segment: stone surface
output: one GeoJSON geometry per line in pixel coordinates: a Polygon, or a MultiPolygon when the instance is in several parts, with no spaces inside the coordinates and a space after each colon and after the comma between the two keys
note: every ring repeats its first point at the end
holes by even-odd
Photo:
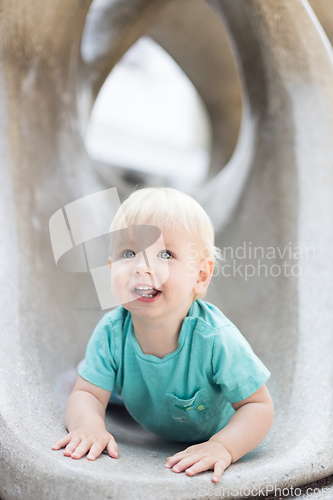
{"type": "MultiPolygon", "coordinates": [[[[91,37],[103,23],[113,28],[89,51],[89,35],[83,35],[88,48],[81,53],[81,38],[91,1],[78,0],[1,1],[0,118],[1,179],[0,226],[2,230],[1,259],[0,371],[1,429],[0,496],[4,499],[106,498],[204,499],[222,497],[228,490],[230,498],[242,497],[245,488],[272,485],[282,488],[307,484],[332,474],[332,399],[333,311],[332,307],[333,109],[333,81],[332,50],[307,3],[301,0],[211,0],[208,4],[226,24],[243,92],[243,116],[239,141],[229,164],[195,193],[215,222],[220,247],[245,248],[246,258],[227,255],[229,265],[243,266],[229,276],[217,276],[208,296],[236,323],[273,374],[268,385],[275,401],[276,417],[272,430],[259,448],[228,469],[219,484],[212,485],[210,471],[191,478],[164,469],[165,458],[180,446],[165,442],[142,429],[118,408],[108,411],[107,424],[119,443],[120,453],[118,461],[103,455],[94,462],[71,460],[51,450],[52,443],[64,434],[64,410],[74,368],[84,354],[85,344],[101,313],[89,275],[62,273],[55,268],[47,225],[52,214],[71,201],[109,187],[96,172],[85,151],[81,135],[99,89],[117,60],[142,34],[153,33],[160,22],[164,45],[185,65],[189,52],[184,46],[185,33],[180,33],[179,44],[174,40],[175,30],[170,17],[178,3],[148,0],[110,0],[107,13],[90,23],[91,37]],[[249,254],[249,246],[264,248],[262,263],[268,266],[269,274],[244,278],[245,265],[259,265],[249,254]],[[267,247],[285,249],[314,248],[315,254],[269,258],[267,247]],[[300,276],[274,276],[284,263],[301,266],[300,276]],[[167,17],[162,24],[163,8],[167,17]]],[[[222,41],[218,53],[201,63],[198,44],[198,75],[191,60],[186,71],[199,83],[200,67],[214,76],[215,60],[224,57],[222,41]]],[[[215,82],[205,90],[207,103],[215,82]]],[[[209,40],[203,52],[209,54],[209,40]]]]}

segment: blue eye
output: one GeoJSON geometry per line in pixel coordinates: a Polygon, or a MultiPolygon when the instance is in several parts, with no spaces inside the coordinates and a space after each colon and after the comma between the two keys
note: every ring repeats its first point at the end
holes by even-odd
{"type": "Polygon", "coordinates": [[[163,259],[169,259],[173,257],[173,256],[170,251],[165,250],[161,250],[163,251],[159,252],[158,256],[163,259]]]}
{"type": "Polygon", "coordinates": [[[124,259],[129,259],[134,258],[136,254],[135,253],[134,251],[130,249],[128,249],[124,250],[121,254],[121,257],[126,258],[124,259]]]}

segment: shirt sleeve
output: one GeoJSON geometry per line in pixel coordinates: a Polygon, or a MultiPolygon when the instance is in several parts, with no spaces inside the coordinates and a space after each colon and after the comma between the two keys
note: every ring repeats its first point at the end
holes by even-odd
{"type": "Polygon", "coordinates": [[[212,361],[214,374],[213,379],[216,384],[220,385],[221,389],[226,400],[231,403],[235,403],[243,400],[250,396],[255,392],[266,382],[270,375],[269,371],[261,361],[255,354],[249,344],[239,331],[235,325],[228,325],[221,328],[217,333],[214,339],[212,361]]]}
{"type": "Polygon", "coordinates": [[[86,380],[95,385],[111,392],[114,388],[117,369],[112,351],[115,347],[114,342],[114,337],[113,326],[106,314],[97,325],[89,341],[87,346],[85,359],[79,369],[79,375],[86,380]]]}

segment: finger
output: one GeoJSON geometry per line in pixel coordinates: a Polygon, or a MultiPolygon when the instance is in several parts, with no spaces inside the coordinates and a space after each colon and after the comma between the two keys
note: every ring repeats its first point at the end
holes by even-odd
{"type": "Polygon", "coordinates": [[[185,473],[190,476],[192,476],[200,472],[207,470],[212,469],[214,465],[214,461],[212,461],[212,458],[206,457],[204,457],[189,468],[185,470],[185,473]]]}
{"type": "Polygon", "coordinates": [[[172,467],[177,463],[188,455],[187,453],[183,451],[176,454],[171,457],[168,457],[165,465],[167,468],[171,468],[172,467]]]}
{"type": "Polygon", "coordinates": [[[118,453],[119,451],[118,446],[114,438],[111,438],[107,446],[107,450],[111,458],[118,458],[118,453]]]}
{"type": "Polygon", "coordinates": [[[80,438],[71,438],[71,440],[69,444],[66,447],[64,451],[64,455],[67,456],[71,456],[74,451],[78,446],[80,443],[80,438]]]}
{"type": "Polygon", "coordinates": [[[216,483],[217,482],[218,482],[226,468],[227,468],[227,466],[225,462],[219,461],[220,462],[216,462],[214,466],[214,472],[212,477],[212,481],[216,483]]]}
{"type": "Polygon", "coordinates": [[[75,451],[71,454],[71,458],[76,459],[78,459],[85,455],[91,447],[91,442],[87,440],[83,440],[85,441],[81,441],[80,444],[76,447],[75,451]]]}
{"type": "Polygon", "coordinates": [[[71,440],[71,436],[68,434],[62,438],[55,443],[52,447],[53,450],[58,450],[66,446],[71,440]]]}
{"type": "Polygon", "coordinates": [[[176,465],[173,466],[172,470],[175,472],[180,472],[190,467],[202,459],[204,457],[200,456],[199,456],[192,455],[188,456],[179,461],[176,465]]]}
{"type": "Polygon", "coordinates": [[[88,460],[95,460],[102,452],[105,448],[105,447],[102,443],[98,442],[95,442],[91,447],[87,457],[88,460]]]}

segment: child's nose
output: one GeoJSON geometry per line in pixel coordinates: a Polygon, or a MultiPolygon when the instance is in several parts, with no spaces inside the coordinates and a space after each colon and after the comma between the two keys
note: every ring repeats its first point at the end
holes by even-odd
{"type": "Polygon", "coordinates": [[[143,252],[136,256],[135,261],[134,269],[133,270],[134,274],[145,274],[147,273],[152,275],[153,273],[154,275],[153,270],[148,260],[147,256],[143,254],[143,252]]]}

